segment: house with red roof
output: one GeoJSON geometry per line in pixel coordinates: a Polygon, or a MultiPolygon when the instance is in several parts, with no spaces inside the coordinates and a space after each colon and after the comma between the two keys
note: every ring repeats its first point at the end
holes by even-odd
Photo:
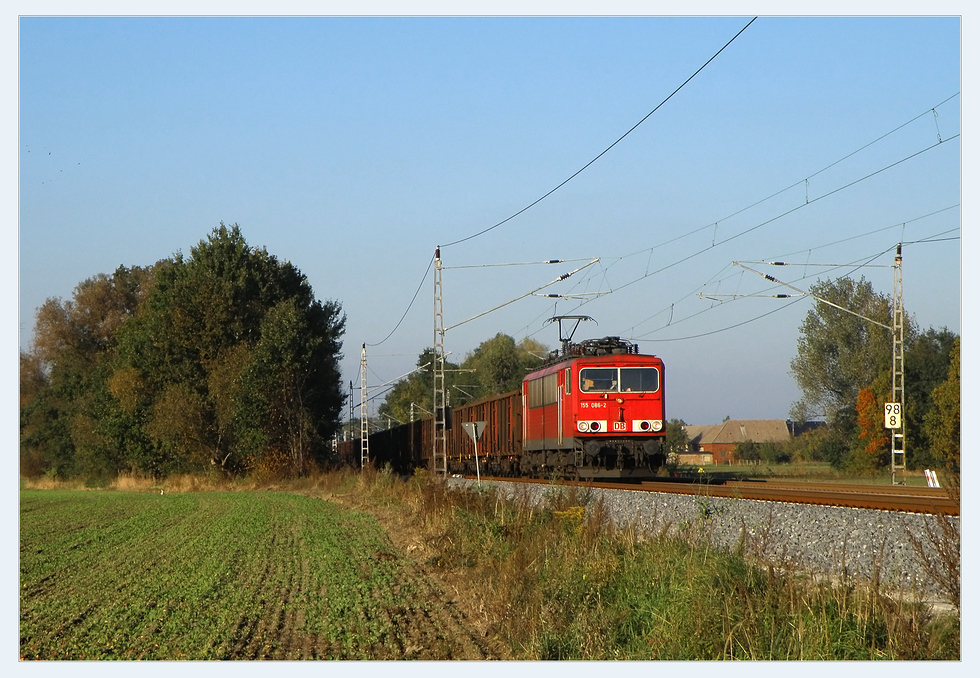
{"type": "Polygon", "coordinates": [[[736,462],[735,449],[738,444],[750,442],[759,443],[788,443],[792,438],[791,423],[784,420],[734,420],[730,419],[720,424],[701,426],[684,426],[689,440],[689,453],[678,455],[678,463],[701,465],[710,464],[717,465],[732,464],[736,462]]]}

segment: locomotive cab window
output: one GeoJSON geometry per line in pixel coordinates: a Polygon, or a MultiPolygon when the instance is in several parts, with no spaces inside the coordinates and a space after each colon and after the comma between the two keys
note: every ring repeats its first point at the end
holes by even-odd
{"type": "Polygon", "coordinates": [[[659,370],[653,367],[633,368],[624,368],[620,368],[620,390],[624,392],[656,392],[659,388],[659,370]]]}
{"type": "Polygon", "coordinates": [[[617,390],[618,380],[618,368],[585,368],[580,371],[580,390],[583,392],[607,392],[617,390]]]}
{"type": "Polygon", "coordinates": [[[579,374],[580,391],[584,393],[597,392],[631,392],[638,393],[658,391],[660,387],[659,380],[659,370],[654,367],[625,367],[621,368],[583,368],[579,374]]]}

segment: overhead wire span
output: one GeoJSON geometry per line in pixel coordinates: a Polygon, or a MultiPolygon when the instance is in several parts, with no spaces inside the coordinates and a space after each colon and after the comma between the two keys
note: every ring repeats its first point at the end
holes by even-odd
{"type": "Polygon", "coordinates": [[[520,215],[544,200],[568,183],[597,161],[649,118],[684,87],[716,58],[744,32],[758,17],[753,17],[744,27],[682,83],[639,121],[606,148],[573,174],[543,195],[507,218],[472,235],[448,243],[442,246],[447,247],[471,240],[495,229],[520,215]]]}
{"type": "MultiPolygon", "coordinates": [[[[755,261],[751,260],[742,260],[741,263],[785,267],[811,266],[818,267],[831,268],[829,269],[848,267],[854,265],[854,262],[845,264],[825,263],[816,263],[812,262],[798,263],[780,261],[762,260],[755,261]]],[[[890,268],[893,266],[884,264],[878,265],[868,265],[862,266],[866,268],[890,268]]]]}
{"type": "Polygon", "coordinates": [[[428,276],[428,272],[435,258],[434,252],[426,267],[426,271],[419,284],[412,299],[396,325],[386,337],[379,342],[375,343],[366,343],[366,346],[376,347],[383,344],[391,337],[401,324],[414,304],[425,281],[428,276]]]}
{"type": "MultiPolygon", "coordinates": [[[[759,272],[745,266],[738,262],[733,262],[733,265],[740,266],[746,270],[761,276],[770,281],[789,288],[803,296],[811,297],[821,302],[847,313],[854,315],[874,324],[882,327],[889,330],[891,326],[859,314],[845,307],[825,299],[818,297],[810,292],[800,289],[783,281],[777,279],[773,276],[759,272]]],[[[856,270],[865,266],[858,266],[856,270]]],[[[882,255],[878,254],[875,258],[882,255]]]]}
{"type": "Polygon", "coordinates": [[[518,266],[545,265],[583,261],[591,261],[591,258],[578,258],[576,259],[556,259],[528,262],[503,263],[491,264],[481,264],[454,266],[442,266],[443,270],[453,270],[477,268],[505,267],[518,266]]]}
{"type": "MultiPolygon", "coordinates": [[[[647,248],[620,257],[625,258],[637,255],[659,247],[665,246],[710,228],[714,228],[712,239],[712,247],[718,244],[722,244],[727,241],[716,242],[718,225],[782,194],[804,183],[888,137],[943,105],[961,93],[957,92],[933,107],[923,112],[864,145],[788,186],[709,224],[689,231],[647,248]]],[[[938,143],[928,148],[932,148],[945,141],[940,138],[938,143]]],[[[807,194],[804,204],[812,202],[807,194]]]]}
{"type": "MultiPolygon", "coordinates": [[[[681,337],[677,337],[662,339],[657,339],[654,341],[663,342],[667,342],[688,340],[712,335],[731,330],[761,319],[780,311],[784,310],[790,306],[803,300],[804,296],[793,300],[786,304],[755,317],[727,327],[698,334],[681,337]]],[[[630,338],[634,341],[648,335],[639,335],[641,336],[630,338]]]]}
{"type": "MultiPolygon", "coordinates": [[[[869,266],[871,262],[892,251],[891,246],[888,249],[846,264],[837,265],[838,268],[852,268],[847,273],[837,278],[838,280],[853,274],[856,271],[869,266]]],[[[743,271],[750,271],[771,280],[779,285],[784,285],[799,292],[799,295],[787,295],[777,296],[774,298],[793,298],[789,305],[801,300],[795,297],[809,296],[809,294],[803,291],[775,279],[741,265],[743,271]]],[[[713,306],[686,316],[673,323],[675,325],[679,324],[712,310],[717,307],[713,306]]],[[[640,335],[633,335],[627,338],[633,340],[638,340],[665,329],[670,323],[668,325],[662,326],[640,335]]],[[[734,329],[747,323],[743,322],[719,330],[697,335],[693,335],[684,338],[695,338],[717,333],[729,329],[734,329]]],[[[703,295],[699,294],[699,298],[706,298],[721,304],[728,303],[725,301],[706,294],[703,295]]],[[[736,298],[757,296],[761,295],[723,295],[717,294],[716,297],[731,297],[729,301],[735,300],[736,298]]],[[[749,322],[768,316],[771,312],[756,317],[745,322],[749,322]]],[[[679,339],[658,339],[655,341],[673,341],[679,339]]],[[[814,275],[800,277],[800,281],[814,275]]],[[[732,262],[733,265],[739,265],[738,262],[732,262]]],[[[666,311],[661,311],[657,316],[666,311]]]]}
{"type": "Polygon", "coordinates": [[[560,294],[556,293],[542,294],[537,294],[537,293],[530,295],[544,298],[559,299],[563,299],[567,300],[572,299],[590,299],[610,293],[606,292],[596,292],[594,293],[576,293],[560,294]]]}
{"type": "MultiPolygon", "coordinates": [[[[688,297],[696,294],[700,297],[708,298],[721,304],[727,303],[716,297],[721,296],[736,296],[734,295],[711,295],[697,292],[698,288],[702,290],[718,277],[723,271],[719,271],[706,282],[690,292],[683,295],[672,304],[651,315],[632,326],[633,333],[629,334],[628,338],[633,339],[641,338],[658,331],[663,330],[667,326],[662,326],[640,335],[634,334],[636,328],[670,311],[672,318],[674,304],[679,303],[688,297]]],[[[780,256],[785,257],[805,252],[809,255],[812,250],[828,247],[844,242],[867,236],[930,217],[960,206],[957,204],[923,215],[914,218],[898,224],[876,229],[851,237],[780,256]]],[[[803,280],[826,273],[828,268],[845,268],[853,266],[857,266],[856,270],[861,267],[880,267],[887,268],[891,265],[875,265],[868,263],[890,252],[891,248],[862,259],[865,263],[860,263],[856,260],[845,264],[818,264],[811,262],[802,265],[806,267],[811,266],[821,269],[811,274],[804,273],[799,279],[803,280]]],[[[960,229],[956,228],[937,233],[929,238],[911,242],[939,242],[938,237],[960,229]]],[[[679,324],[709,311],[712,308],[706,308],[679,319],[674,324],[679,324]]],[[[744,270],[734,275],[743,276],[744,270]]],[[[581,308],[587,301],[575,308],[581,308]]],[[[767,262],[749,262],[753,263],[769,263],[767,262]]],[[[723,270],[730,268],[726,266],[723,270]]],[[[798,266],[802,264],[793,264],[798,266]]]]}
{"type": "Polygon", "coordinates": [[[443,331],[447,332],[460,326],[498,310],[527,297],[531,296],[536,293],[568,278],[600,261],[600,258],[593,258],[586,264],[562,275],[547,283],[539,287],[502,304],[487,310],[449,327],[445,327],[443,331]]]}
{"type": "Polygon", "coordinates": [[[705,247],[656,270],[638,277],[611,290],[613,292],[617,292],[635,284],[647,278],[672,268],[712,249],[716,246],[725,244],[785,217],[802,209],[864,181],[916,157],[940,145],[959,137],[957,134],[943,141],[931,145],[884,167],[830,191],[768,219],[719,241],[716,245],[705,247]]]}
{"type": "Polygon", "coordinates": [[[907,225],[916,222],[952,209],[960,207],[959,203],[910,219],[906,221],[875,229],[852,236],[827,243],[792,252],[780,254],[779,257],[788,257],[829,247],[865,237],[871,235],[907,225]]]}
{"type": "MultiPolygon", "coordinates": [[[[385,381],[373,386],[368,386],[368,391],[391,385],[395,385],[395,383],[413,374],[422,370],[432,364],[428,362],[423,365],[409,371],[402,375],[389,380],[385,381]]],[[[380,381],[382,378],[369,368],[369,372],[379,379],[380,381]]],[[[361,386],[355,386],[353,390],[360,390],[361,386]]]]}
{"type": "MultiPolygon", "coordinates": [[[[816,176],[891,135],[959,95],[957,92],[933,107],[837,160],[810,175],[805,179],[797,182],[725,217],[712,223],[645,249],[614,259],[611,264],[600,267],[602,279],[609,289],[603,295],[613,293],[713,249],[717,245],[721,245],[770,223],[814,202],[851,186],[910,159],[959,135],[938,142],[888,166],[811,200],[808,195],[805,203],[751,228],[729,237],[721,241],[717,241],[717,225],[798,185],[803,181],[816,176]],[[649,269],[654,249],[661,247],[708,228],[715,227],[711,245],[652,272],[649,269]],[[608,281],[607,273],[611,268],[625,259],[644,252],[649,253],[646,269],[643,275],[616,288],[612,288],[608,281]]],[[[896,227],[898,224],[878,229],[823,245],[802,250],[807,252],[869,235],[896,227]]],[[[909,220],[901,225],[926,218],[960,206],[956,204],[909,220]]],[[[581,303],[572,310],[576,310],[595,299],[569,296],[569,298],[581,299],[581,303]]],[[[665,309],[644,320],[640,324],[657,316],[666,311],[665,309]]],[[[783,256],[789,256],[800,252],[795,252],[783,256]]],[[[539,333],[540,328],[531,334],[539,333]]],[[[691,295],[684,295],[683,299],[691,295]]]]}
{"type": "Polygon", "coordinates": [[[962,236],[944,237],[940,237],[952,232],[959,231],[959,227],[947,230],[933,235],[926,238],[913,241],[903,241],[902,244],[906,245],[949,241],[956,240],[960,240],[962,236]]]}

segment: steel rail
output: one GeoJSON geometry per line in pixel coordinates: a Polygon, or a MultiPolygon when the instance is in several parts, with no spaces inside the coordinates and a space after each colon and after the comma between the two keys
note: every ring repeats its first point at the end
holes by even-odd
{"type": "Polygon", "coordinates": [[[879,486],[849,483],[801,483],[754,481],[728,481],[722,484],[712,484],[708,482],[646,481],[639,484],[627,483],[517,478],[492,478],[484,476],[484,480],[564,485],[593,488],[615,489],[792,503],[797,503],[888,511],[959,516],[959,503],[950,499],[944,489],[906,486],[879,486]]]}

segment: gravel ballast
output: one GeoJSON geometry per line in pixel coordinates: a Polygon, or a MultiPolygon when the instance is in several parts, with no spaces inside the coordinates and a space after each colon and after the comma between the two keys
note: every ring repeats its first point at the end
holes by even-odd
{"type": "MultiPolygon", "coordinates": [[[[930,515],[776,502],[597,488],[588,489],[588,503],[594,507],[600,500],[615,522],[622,526],[633,524],[643,533],[654,534],[664,532],[702,537],[721,549],[737,549],[742,542],[745,552],[777,565],[791,564],[808,573],[838,577],[845,573],[855,581],[872,577],[877,566],[881,584],[888,589],[919,592],[934,600],[943,600],[943,590],[925,570],[909,535],[923,545],[928,556],[937,558],[928,533],[939,534],[938,518],[930,515]]],[[[483,481],[510,496],[526,491],[532,501],[543,501],[546,492],[555,492],[555,486],[483,481]]],[[[450,483],[475,485],[475,481],[453,478],[450,483]]],[[[954,525],[959,531],[959,519],[953,518],[954,525]]]]}

